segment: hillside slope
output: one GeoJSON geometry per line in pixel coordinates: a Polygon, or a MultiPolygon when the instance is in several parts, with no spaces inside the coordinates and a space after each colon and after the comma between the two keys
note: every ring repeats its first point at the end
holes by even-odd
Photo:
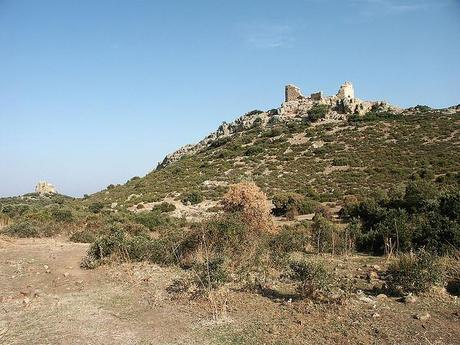
{"type": "Polygon", "coordinates": [[[224,124],[215,132],[196,145],[189,145],[166,158],[158,168],[142,178],[135,177],[124,185],[112,186],[85,199],[86,204],[100,202],[115,209],[124,209],[138,205],[168,200],[180,200],[189,193],[196,192],[208,200],[217,200],[223,195],[227,185],[245,179],[253,180],[270,196],[279,191],[296,192],[318,201],[341,201],[346,195],[365,196],[379,189],[388,189],[406,181],[416,174],[435,181],[450,182],[458,181],[460,166],[458,154],[460,146],[460,110],[459,106],[440,110],[420,106],[403,110],[383,102],[365,102],[358,99],[342,99],[337,96],[315,99],[316,93],[309,97],[300,96],[294,100],[286,99],[281,108],[263,112],[254,110],[230,124],[224,124]]]}

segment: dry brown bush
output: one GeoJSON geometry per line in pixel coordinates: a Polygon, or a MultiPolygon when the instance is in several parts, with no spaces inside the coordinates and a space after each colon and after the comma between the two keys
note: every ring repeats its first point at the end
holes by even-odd
{"type": "Polygon", "coordinates": [[[222,200],[223,207],[226,212],[240,212],[245,223],[248,225],[249,229],[255,232],[274,232],[275,227],[270,214],[271,210],[266,194],[253,182],[244,181],[230,186],[228,191],[224,196],[222,200]]]}

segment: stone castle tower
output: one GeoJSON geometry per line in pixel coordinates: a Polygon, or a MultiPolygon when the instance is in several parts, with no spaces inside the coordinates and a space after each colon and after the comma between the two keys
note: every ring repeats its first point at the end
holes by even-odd
{"type": "Polygon", "coordinates": [[[51,184],[45,181],[39,181],[35,188],[35,192],[39,194],[55,194],[56,192],[56,191],[55,187],[51,184]]]}
{"type": "Polygon", "coordinates": [[[353,100],[355,98],[354,89],[352,83],[348,81],[345,82],[345,83],[341,85],[339,90],[337,94],[337,97],[341,99],[353,100]]]}

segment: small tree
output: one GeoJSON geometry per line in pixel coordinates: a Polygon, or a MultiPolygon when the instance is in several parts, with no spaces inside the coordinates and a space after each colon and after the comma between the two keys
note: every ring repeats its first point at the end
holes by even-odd
{"type": "Polygon", "coordinates": [[[313,229],[313,235],[317,249],[318,253],[329,252],[335,254],[337,242],[338,240],[336,231],[336,227],[331,221],[327,220],[324,216],[320,214],[316,214],[313,220],[312,231],[313,229]]]}

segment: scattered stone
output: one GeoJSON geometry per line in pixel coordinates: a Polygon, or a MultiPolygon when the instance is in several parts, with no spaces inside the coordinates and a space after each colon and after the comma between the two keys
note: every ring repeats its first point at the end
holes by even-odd
{"type": "Polygon", "coordinates": [[[43,266],[45,270],[48,270],[49,268],[49,266],[47,265],[45,265],[43,266]]]}
{"type": "Polygon", "coordinates": [[[386,299],[389,297],[387,295],[383,294],[379,294],[375,297],[378,299],[386,299]]]}
{"type": "Polygon", "coordinates": [[[363,291],[359,290],[358,291],[356,295],[357,295],[357,299],[362,302],[369,303],[374,303],[376,302],[369,297],[365,295],[363,291]]]}
{"type": "Polygon", "coordinates": [[[67,273],[66,271],[63,275],[64,277],[68,277],[69,275],[68,271],[67,273]]]}
{"type": "Polygon", "coordinates": [[[373,265],[372,268],[377,271],[381,271],[381,267],[378,265],[373,265]]]}
{"type": "Polygon", "coordinates": [[[44,272],[47,273],[48,273],[48,274],[52,272],[48,269],[44,272]]]}
{"type": "Polygon", "coordinates": [[[379,277],[377,273],[378,272],[372,271],[371,271],[367,273],[367,279],[370,283],[370,281],[379,279],[379,277]]]}
{"type": "Polygon", "coordinates": [[[412,304],[417,302],[417,297],[416,297],[410,293],[410,294],[406,295],[408,296],[403,297],[403,302],[406,304],[412,304]]]}
{"type": "Polygon", "coordinates": [[[26,296],[23,300],[23,304],[26,305],[28,305],[30,303],[30,299],[27,297],[26,296]]]}
{"type": "Polygon", "coordinates": [[[376,319],[374,318],[380,318],[381,315],[379,313],[374,313],[372,316],[372,318],[376,319]]]}
{"type": "Polygon", "coordinates": [[[426,312],[427,313],[420,313],[415,315],[414,317],[419,320],[421,321],[425,321],[429,319],[431,316],[430,314],[426,312]]]}

